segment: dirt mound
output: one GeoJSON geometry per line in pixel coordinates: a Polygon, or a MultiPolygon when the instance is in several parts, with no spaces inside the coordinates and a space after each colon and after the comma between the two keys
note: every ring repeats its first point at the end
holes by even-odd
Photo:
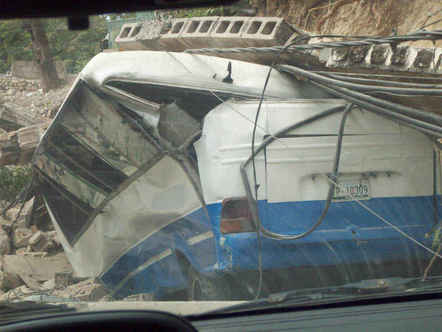
{"type": "MultiPolygon", "coordinates": [[[[289,22],[300,28],[314,33],[327,34],[358,35],[372,35],[383,36],[398,34],[406,34],[417,30],[426,25],[442,18],[442,1],[415,0],[312,0],[251,0],[251,4],[258,9],[258,16],[282,16],[289,22]]],[[[433,47],[432,43],[427,41],[415,42],[414,46],[433,47]]],[[[429,30],[442,29],[442,21],[428,27],[429,30]]],[[[442,47],[442,41],[438,41],[436,46],[442,47]]]]}

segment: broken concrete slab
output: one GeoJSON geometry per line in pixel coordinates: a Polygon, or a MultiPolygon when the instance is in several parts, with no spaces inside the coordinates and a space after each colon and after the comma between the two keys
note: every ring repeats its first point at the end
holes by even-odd
{"type": "Polygon", "coordinates": [[[73,273],[71,272],[57,272],[59,273],[55,273],[54,281],[54,285],[56,289],[64,289],[74,283],[73,273]]]}
{"type": "Polygon", "coordinates": [[[74,299],[82,301],[98,301],[102,298],[108,294],[105,288],[100,284],[94,281],[94,279],[89,279],[72,285],[60,290],[55,290],[53,293],[54,296],[58,296],[64,298],[74,299]]]}
{"type": "Polygon", "coordinates": [[[13,289],[12,289],[6,292],[2,295],[0,297],[0,302],[10,302],[19,300],[20,301],[24,299],[25,297],[30,295],[35,292],[35,291],[31,289],[24,285],[13,289]]]}
{"type": "Polygon", "coordinates": [[[11,273],[4,271],[0,271],[0,289],[4,291],[8,291],[12,289],[14,289],[24,284],[22,280],[17,274],[11,273]]]}
{"type": "Polygon", "coordinates": [[[38,252],[40,251],[44,251],[47,249],[49,241],[48,240],[47,236],[43,232],[39,231],[32,235],[28,242],[29,242],[29,246],[31,247],[32,251],[38,252]]]}
{"type": "Polygon", "coordinates": [[[13,233],[13,244],[15,249],[18,249],[27,247],[29,243],[29,240],[32,236],[33,235],[31,230],[27,228],[16,228],[13,233]]]}
{"type": "Polygon", "coordinates": [[[72,268],[64,254],[61,253],[50,257],[38,257],[15,255],[5,255],[3,261],[4,262],[3,267],[4,271],[21,276],[28,275],[38,281],[46,281],[54,278],[56,272],[68,272],[72,271],[72,268]]]}
{"type": "Polygon", "coordinates": [[[37,290],[42,290],[41,285],[37,280],[26,274],[22,274],[20,277],[23,281],[26,286],[30,289],[37,290]]]}
{"type": "Polygon", "coordinates": [[[42,135],[49,125],[51,120],[44,119],[41,123],[27,127],[21,128],[15,131],[9,132],[5,135],[0,135],[0,166],[18,164],[25,164],[30,162],[34,151],[39,142],[42,135]]]}
{"type": "Polygon", "coordinates": [[[50,280],[43,282],[41,286],[43,288],[41,289],[49,290],[53,290],[55,287],[55,279],[50,279],[50,280]]]}
{"type": "MultiPolygon", "coordinates": [[[[0,126],[7,131],[16,130],[20,128],[36,124],[44,120],[42,117],[29,109],[21,108],[17,106],[12,103],[6,103],[0,104],[0,126]]],[[[12,89],[7,91],[14,94],[12,89]]]]}
{"type": "Polygon", "coordinates": [[[6,255],[10,253],[11,249],[11,242],[8,233],[2,228],[4,227],[0,227],[0,255],[6,255]]]}

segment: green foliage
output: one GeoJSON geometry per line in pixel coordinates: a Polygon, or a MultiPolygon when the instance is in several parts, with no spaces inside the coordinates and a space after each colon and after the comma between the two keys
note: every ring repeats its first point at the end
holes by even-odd
{"type": "Polygon", "coordinates": [[[3,201],[12,202],[23,188],[31,181],[32,175],[32,171],[30,167],[20,166],[15,167],[0,167],[0,200],[3,201]]]}
{"type": "MultiPolygon", "coordinates": [[[[62,18],[48,19],[44,21],[46,31],[50,47],[54,60],[59,60],[66,61],[67,69],[70,72],[79,72],[89,60],[101,50],[99,48],[100,42],[105,36],[107,32],[105,16],[95,16],[90,18],[90,29],[82,31],[72,31],[68,30],[66,20],[62,18]]],[[[5,21],[0,21],[0,73],[9,70],[11,63],[15,60],[32,60],[32,48],[30,34],[23,29],[22,20],[9,20],[5,21]]]]}
{"type": "Polygon", "coordinates": [[[251,8],[248,0],[241,0],[236,3],[232,5],[228,6],[208,7],[190,9],[186,9],[178,10],[170,12],[171,16],[178,18],[205,17],[203,16],[228,16],[237,15],[239,10],[247,8],[251,8]]]}
{"type": "Polygon", "coordinates": [[[0,72],[4,72],[8,70],[13,60],[31,60],[32,58],[31,42],[30,35],[23,29],[21,20],[7,20],[3,21],[0,21],[0,72]]]}
{"type": "Polygon", "coordinates": [[[224,7],[207,7],[205,8],[199,8],[183,10],[178,10],[173,13],[173,16],[177,18],[188,18],[195,17],[216,16],[223,16],[225,11],[224,7]]]}
{"type": "Polygon", "coordinates": [[[90,18],[90,27],[88,30],[80,31],[70,31],[67,27],[66,21],[62,19],[51,19],[47,20],[47,33],[49,42],[54,60],[58,60],[65,61],[68,72],[79,72],[87,63],[90,59],[100,51],[99,45],[101,40],[104,38],[107,32],[106,19],[100,16],[95,16],[90,18]]]}

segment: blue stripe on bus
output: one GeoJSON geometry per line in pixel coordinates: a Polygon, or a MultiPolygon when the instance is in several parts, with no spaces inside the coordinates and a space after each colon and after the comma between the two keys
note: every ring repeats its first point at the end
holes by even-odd
{"type": "MultiPolygon", "coordinates": [[[[185,287],[186,277],[182,272],[174,250],[180,251],[198,271],[205,273],[216,273],[257,269],[256,233],[246,233],[222,235],[219,231],[221,203],[207,205],[210,222],[203,209],[194,212],[165,227],[139,243],[129,250],[107,271],[101,277],[102,282],[111,289],[122,286],[119,292],[122,296],[134,293],[155,292],[162,288],[176,288],[185,287]],[[133,275],[123,286],[120,282],[130,273],[153,257],[167,250],[171,248],[171,254],[133,275]],[[190,246],[186,241],[193,236],[213,230],[214,237],[206,239],[190,246]]],[[[263,269],[289,268],[299,266],[314,266],[361,263],[378,264],[384,261],[403,259],[405,263],[412,258],[429,258],[430,254],[406,238],[361,207],[355,202],[335,202],[331,206],[323,223],[316,231],[304,238],[294,241],[280,241],[263,238],[263,269]]],[[[363,201],[364,204],[414,238],[430,246],[431,240],[424,237],[434,223],[432,196],[414,197],[375,198],[363,201]]],[[[264,225],[272,231],[286,234],[303,232],[309,228],[319,216],[326,201],[317,201],[270,203],[259,201],[260,215],[264,225]],[[278,222],[269,222],[273,217],[278,218],[278,222]]]]}

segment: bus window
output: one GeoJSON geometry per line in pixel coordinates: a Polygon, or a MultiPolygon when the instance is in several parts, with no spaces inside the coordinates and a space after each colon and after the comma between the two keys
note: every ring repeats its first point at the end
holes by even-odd
{"type": "Polygon", "coordinates": [[[51,180],[41,175],[39,188],[50,211],[53,215],[68,242],[72,245],[78,237],[87,226],[88,220],[93,211],[92,207],[86,204],[51,180]]]}
{"type": "Polygon", "coordinates": [[[108,163],[129,177],[142,166],[154,158],[158,153],[156,147],[148,141],[139,128],[132,125],[128,119],[121,115],[116,105],[101,99],[84,84],[79,89],[73,99],[66,106],[67,108],[63,113],[60,123],[65,128],[80,142],[84,145],[89,147],[104,159],[108,163]]]}

